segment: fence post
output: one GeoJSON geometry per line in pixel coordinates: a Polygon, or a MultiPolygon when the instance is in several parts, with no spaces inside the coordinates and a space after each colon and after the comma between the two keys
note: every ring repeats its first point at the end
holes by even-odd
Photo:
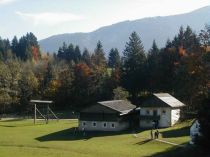
{"type": "Polygon", "coordinates": [[[36,123],[36,104],[34,104],[34,126],[36,123]]]}

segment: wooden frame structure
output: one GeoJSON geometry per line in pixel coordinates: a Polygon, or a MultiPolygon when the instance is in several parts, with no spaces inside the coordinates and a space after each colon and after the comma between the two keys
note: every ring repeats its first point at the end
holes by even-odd
{"type": "Polygon", "coordinates": [[[49,104],[51,104],[54,102],[52,101],[37,100],[30,100],[30,102],[34,104],[34,124],[36,124],[37,115],[37,111],[41,116],[41,117],[45,119],[46,123],[47,124],[48,124],[49,118],[49,113],[53,113],[52,114],[55,118],[55,119],[59,120],[58,118],[52,110],[50,109],[49,104]],[[37,104],[47,105],[46,106],[47,110],[45,111],[47,112],[45,117],[39,110],[37,106],[37,104]]]}

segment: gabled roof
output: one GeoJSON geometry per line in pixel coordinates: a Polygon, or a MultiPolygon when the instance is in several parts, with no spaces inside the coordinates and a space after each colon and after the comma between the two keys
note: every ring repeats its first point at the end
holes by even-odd
{"type": "Polygon", "coordinates": [[[184,104],[174,97],[167,93],[155,93],[154,95],[147,100],[144,103],[143,101],[142,107],[167,107],[176,108],[183,107],[186,105],[184,104]]]}
{"type": "Polygon", "coordinates": [[[122,114],[126,114],[135,108],[136,108],[136,106],[132,104],[128,101],[124,100],[113,100],[111,101],[106,101],[98,102],[98,104],[102,105],[116,111],[121,113],[122,114]]]}

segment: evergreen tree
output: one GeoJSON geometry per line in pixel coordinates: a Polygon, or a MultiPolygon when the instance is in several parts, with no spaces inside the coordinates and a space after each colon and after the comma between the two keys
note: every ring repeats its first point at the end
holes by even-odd
{"type": "Polygon", "coordinates": [[[36,59],[34,60],[36,60],[40,58],[41,56],[40,50],[37,39],[33,33],[27,33],[26,36],[23,36],[20,38],[18,44],[19,42],[18,51],[16,52],[17,57],[25,61],[28,60],[36,59]]]}
{"type": "Polygon", "coordinates": [[[19,56],[19,44],[18,40],[16,36],[14,36],[14,38],[12,40],[12,44],[11,49],[12,47],[12,52],[17,56],[19,56]]]}
{"type": "Polygon", "coordinates": [[[26,58],[29,59],[34,59],[35,61],[39,61],[38,60],[41,56],[40,50],[37,38],[36,37],[33,33],[29,32],[31,33],[27,33],[26,36],[27,45],[26,50],[26,58]]]}
{"type": "Polygon", "coordinates": [[[105,55],[103,50],[102,45],[100,41],[98,41],[98,42],[93,55],[92,56],[92,61],[94,65],[101,67],[105,67],[106,65],[106,60],[105,55]]]}
{"type": "Polygon", "coordinates": [[[91,64],[91,56],[87,48],[86,47],[81,57],[81,60],[87,64],[89,67],[91,64]]]}
{"type": "Polygon", "coordinates": [[[59,47],[57,57],[60,59],[68,59],[66,58],[67,56],[66,57],[67,46],[65,42],[64,41],[62,47],[59,47]]]}
{"type": "Polygon", "coordinates": [[[165,48],[171,48],[172,47],[172,43],[170,39],[167,39],[166,43],[165,48]]]}
{"type": "Polygon", "coordinates": [[[76,59],[75,55],[75,51],[74,46],[73,44],[69,44],[69,45],[66,51],[64,49],[64,53],[66,53],[66,58],[64,58],[68,61],[74,61],[75,63],[75,57],[76,59]]]}
{"type": "Polygon", "coordinates": [[[95,100],[105,100],[102,98],[104,98],[106,94],[105,93],[104,82],[108,81],[107,80],[107,75],[106,60],[104,52],[102,46],[101,42],[99,41],[97,44],[96,48],[94,52],[91,57],[93,73],[92,78],[94,82],[94,85],[92,89],[94,92],[95,96],[95,100]]]}
{"type": "Polygon", "coordinates": [[[160,83],[159,81],[160,77],[159,79],[160,69],[159,67],[160,63],[160,53],[159,55],[160,51],[159,48],[158,48],[156,43],[154,39],[152,46],[153,47],[149,50],[147,60],[148,65],[147,69],[148,75],[148,81],[149,91],[152,92],[157,91],[159,88],[159,83],[160,83]]]}
{"type": "Polygon", "coordinates": [[[133,98],[136,98],[139,92],[145,90],[145,72],[144,70],[146,58],[145,53],[142,42],[136,32],[133,32],[129,38],[129,42],[126,43],[125,49],[123,53],[124,54],[123,61],[123,83],[126,89],[129,91],[133,98]]]}
{"type": "Polygon", "coordinates": [[[172,42],[172,46],[177,49],[178,52],[180,49],[184,49],[186,52],[187,53],[192,53],[199,52],[200,46],[199,40],[196,35],[188,25],[186,29],[184,29],[181,25],[179,32],[177,36],[175,36],[172,42]]]}
{"type": "Polygon", "coordinates": [[[120,66],[120,56],[118,51],[115,47],[115,49],[112,48],[110,51],[109,56],[108,64],[110,68],[115,68],[120,66]]]}
{"type": "Polygon", "coordinates": [[[178,36],[177,37],[175,36],[174,40],[175,44],[174,42],[175,45],[183,46],[184,44],[184,39],[185,41],[184,36],[184,29],[182,25],[179,30],[178,36]]]}
{"type": "Polygon", "coordinates": [[[187,53],[193,53],[191,52],[195,53],[199,53],[200,51],[200,45],[199,40],[197,36],[192,30],[189,25],[188,27],[187,25],[186,31],[185,29],[184,36],[185,40],[184,47],[185,48],[187,53]]]}
{"type": "Polygon", "coordinates": [[[75,63],[79,63],[81,59],[81,52],[79,47],[78,44],[75,48],[74,53],[74,61],[75,63]]]}
{"type": "Polygon", "coordinates": [[[12,58],[11,49],[10,43],[8,39],[1,39],[0,37],[0,58],[5,61],[11,58],[12,58]]]}

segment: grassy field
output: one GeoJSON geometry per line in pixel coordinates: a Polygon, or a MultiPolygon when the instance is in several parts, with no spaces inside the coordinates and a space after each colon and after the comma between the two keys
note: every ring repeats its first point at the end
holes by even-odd
{"type": "MultiPolygon", "coordinates": [[[[0,120],[0,157],[10,157],[12,156],[19,157],[86,157],[136,157],[151,156],[155,157],[164,156],[181,156],[187,153],[191,152],[191,148],[188,146],[182,148],[153,140],[147,140],[150,136],[150,131],[138,131],[136,136],[129,131],[121,133],[87,133],[86,137],[80,133],[74,134],[74,129],[77,125],[77,120],[61,120],[58,122],[52,121],[47,125],[42,122],[34,126],[32,120],[0,120]]],[[[181,123],[171,128],[160,130],[161,135],[160,139],[182,145],[188,143],[189,139],[189,129],[190,121],[181,123]]]]}

